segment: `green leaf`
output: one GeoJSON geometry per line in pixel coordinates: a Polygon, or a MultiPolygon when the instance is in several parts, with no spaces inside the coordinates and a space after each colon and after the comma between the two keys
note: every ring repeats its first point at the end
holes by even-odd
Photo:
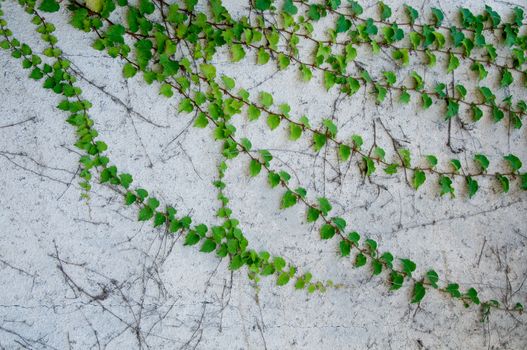
{"type": "Polygon", "coordinates": [[[234,271],[239,269],[240,268],[244,265],[244,262],[241,256],[239,255],[234,255],[231,260],[229,265],[229,269],[234,271]]]}
{"type": "Polygon", "coordinates": [[[235,80],[225,75],[222,75],[221,78],[225,86],[228,90],[232,90],[235,86],[235,80]]]}
{"type": "Polygon", "coordinates": [[[346,19],[344,15],[340,15],[337,19],[336,24],[336,33],[342,33],[347,31],[351,28],[351,24],[352,24],[350,20],[346,19]]]}
{"type": "Polygon", "coordinates": [[[127,192],[125,196],[125,203],[126,205],[130,205],[134,203],[136,203],[135,202],[137,198],[133,193],[129,192],[127,192]]]}
{"type": "Polygon", "coordinates": [[[510,155],[504,156],[505,161],[506,160],[513,171],[517,171],[522,167],[522,163],[520,159],[516,156],[512,154],[508,154],[510,155]]]}
{"type": "Polygon", "coordinates": [[[459,95],[461,100],[462,100],[466,97],[467,93],[467,90],[464,85],[460,84],[456,84],[455,88],[459,95]]]}
{"type": "Polygon", "coordinates": [[[319,207],[324,216],[327,216],[328,214],[332,209],[332,207],[330,203],[327,198],[323,197],[319,197],[318,200],[319,207]]]}
{"type": "Polygon", "coordinates": [[[261,114],[261,113],[260,109],[256,107],[257,106],[251,104],[248,108],[247,113],[248,111],[248,117],[249,121],[253,121],[258,119],[261,114]]]}
{"type": "Polygon", "coordinates": [[[365,244],[368,248],[369,251],[371,255],[375,256],[376,254],[377,246],[378,246],[377,242],[371,239],[367,239],[365,242],[365,244]]]}
{"type": "Polygon", "coordinates": [[[147,204],[152,210],[154,210],[159,207],[160,203],[156,198],[152,197],[148,199],[147,204]]]}
{"type": "Polygon", "coordinates": [[[288,283],[290,279],[290,277],[289,273],[284,272],[280,274],[277,280],[277,284],[278,286],[282,286],[288,283]]]}
{"type": "Polygon", "coordinates": [[[418,17],[418,11],[414,8],[410,6],[405,4],[404,7],[405,7],[405,11],[409,18],[410,24],[414,24],[416,20],[418,17]]]}
{"type": "Polygon", "coordinates": [[[216,76],[216,69],[214,65],[210,64],[206,64],[202,63],[204,64],[200,64],[200,69],[203,74],[207,80],[212,81],[213,81],[216,76]]]}
{"type": "Polygon", "coordinates": [[[450,73],[459,67],[460,63],[458,57],[451,53],[450,53],[448,62],[447,73],[450,73]]]}
{"type": "Polygon", "coordinates": [[[510,187],[509,180],[507,177],[500,174],[496,174],[496,177],[500,183],[501,186],[504,193],[506,193],[508,192],[510,187]]]}
{"type": "Polygon", "coordinates": [[[469,176],[467,176],[466,180],[468,189],[469,197],[470,198],[472,198],[477,192],[479,188],[478,182],[471,177],[469,176]]]}
{"type": "Polygon", "coordinates": [[[270,9],[272,2],[272,0],[255,0],[255,8],[258,10],[264,11],[270,9]]]}
{"type": "Polygon", "coordinates": [[[366,176],[368,177],[375,172],[376,169],[374,161],[369,157],[364,156],[363,159],[363,160],[365,164],[366,172],[366,176]]]}
{"type": "Polygon", "coordinates": [[[384,170],[386,174],[392,175],[396,173],[397,173],[398,167],[399,167],[398,164],[394,163],[389,165],[384,169],[384,170]]]}
{"type": "Polygon", "coordinates": [[[287,68],[290,64],[290,58],[285,55],[282,53],[281,52],[278,56],[278,65],[280,70],[283,70],[287,68]]]}
{"type": "Polygon", "coordinates": [[[204,242],[200,249],[200,252],[208,253],[214,251],[216,248],[216,243],[213,239],[209,238],[207,238],[204,242]]]}
{"type": "Polygon", "coordinates": [[[262,47],[258,50],[257,57],[257,64],[262,65],[266,64],[269,60],[270,58],[270,54],[262,47]]]}
{"type": "Polygon", "coordinates": [[[302,127],[296,124],[292,123],[290,123],[289,126],[289,132],[290,130],[289,138],[290,140],[295,141],[299,139],[301,137],[302,133],[302,127]]]}
{"type": "Polygon", "coordinates": [[[474,157],[474,159],[479,165],[482,169],[484,171],[486,171],[488,169],[490,162],[488,158],[485,155],[481,154],[476,154],[474,157]]]}
{"type": "Polygon", "coordinates": [[[125,78],[129,78],[133,77],[137,73],[137,69],[130,63],[126,63],[123,67],[123,75],[125,78]]]}
{"type": "Polygon", "coordinates": [[[454,189],[452,186],[452,181],[449,177],[445,176],[441,176],[439,179],[439,182],[441,190],[440,195],[442,196],[446,194],[451,194],[452,197],[454,197],[454,189]]]}
{"type": "Polygon", "coordinates": [[[426,158],[430,168],[434,168],[438,163],[438,160],[436,156],[432,155],[427,155],[426,158]]]}
{"type": "Polygon", "coordinates": [[[250,176],[253,177],[257,176],[260,172],[262,167],[261,163],[254,159],[251,159],[250,166],[250,176]]]}
{"type": "Polygon", "coordinates": [[[425,173],[421,170],[416,170],[414,173],[412,181],[412,185],[416,190],[425,182],[426,178],[426,177],[425,173]]]}
{"type": "Polygon", "coordinates": [[[461,162],[457,159],[451,159],[450,162],[453,167],[455,172],[458,172],[461,168],[461,162]]]}
{"type": "Polygon", "coordinates": [[[244,58],[246,54],[244,49],[243,48],[240,44],[235,44],[231,46],[231,56],[232,62],[237,62],[244,58]]]}
{"type": "Polygon", "coordinates": [[[391,269],[393,268],[393,256],[390,252],[386,252],[381,255],[380,259],[391,269]]]}
{"type": "Polygon", "coordinates": [[[444,19],[444,14],[440,9],[436,8],[432,8],[431,10],[432,12],[434,23],[435,26],[437,27],[441,26],[444,19]]]}
{"type": "Polygon", "coordinates": [[[356,255],[355,259],[354,266],[358,268],[359,267],[361,267],[365,265],[367,261],[367,259],[365,255],[361,253],[360,253],[356,255]]]}
{"type": "Polygon", "coordinates": [[[29,77],[35,80],[40,80],[44,75],[44,74],[40,68],[36,67],[35,67],[30,74],[29,77]]]}
{"type": "Polygon", "coordinates": [[[483,114],[483,112],[478,106],[474,105],[471,106],[472,114],[472,118],[474,121],[478,121],[482,118],[483,114]]]}
{"type": "Polygon", "coordinates": [[[352,141],[355,149],[360,150],[362,145],[363,145],[363,140],[361,136],[359,135],[352,135],[352,141]]]}
{"type": "Polygon", "coordinates": [[[159,93],[160,95],[164,95],[166,97],[172,97],[173,95],[173,93],[171,85],[165,83],[161,85],[159,93]]]}
{"type": "Polygon", "coordinates": [[[298,8],[293,4],[293,0],[285,0],[283,6],[283,11],[291,15],[295,15],[298,11],[298,8]]]}
{"type": "Polygon", "coordinates": [[[353,244],[356,246],[358,246],[360,239],[360,234],[358,232],[354,231],[348,234],[348,240],[353,244]]]}
{"type": "Polygon", "coordinates": [[[502,120],[504,117],[505,116],[503,111],[499,108],[497,106],[493,106],[492,109],[492,119],[494,122],[498,122],[502,120]]]}
{"type": "Polygon", "coordinates": [[[406,104],[408,104],[410,101],[411,95],[405,90],[407,89],[403,89],[401,92],[399,99],[401,103],[406,104]]]}
{"type": "Polygon", "coordinates": [[[479,299],[477,291],[473,288],[471,288],[467,291],[466,295],[474,304],[479,305],[480,303],[480,299],[479,299]]]}
{"type": "Polygon", "coordinates": [[[400,60],[402,65],[406,67],[409,63],[409,52],[407,48],[402,48],[392,52],[392,57],[396,60],[400,60]]]}
{"type": "Polygon", "coordinates": [[[350,147],[344,144],[341,144],[339,147],[339,153],[340,159],[344,162],[345,162],[349,159],[351,152],[351,151],[350,147]]]}
{"type": "Polygon", "coordinates": [[[397,272],[393,271],[390,275],[390,281],[391,285],[390,290],[397,290],[401,288],[404,282],[404,276],[401,274],[397,272]]]}
{"type": "Polygon", "coordinates": [[[149,0],[140,0],[139,3],[139,8],[141,13],[144,14],[151,14],[154,12],[155,8],[154,4],[149,0]]]}
{"type": "Polygon", "coordinates": [[[381,16],[381,20],[383,21],[387,19],[392,16],[392,11],[390,7],[383,2],[380,2],[379,7],[380,5],[381,16]]]}
{"type": "Polygon", "coordinates": [[[126,173],[124,173],[120,175],[120,180],[121,184],[124,188],[128,189],[130,185],[133,181],[133,179],[131,175],[126,173]]]}
{"type": "Polygon", "coordinates": [[[140,199],[143,200],[148,196],[148,192],[145,190],[140,188],[136,190],[136,192],[140,199]]]}
{"type": "Polygon", "coordinates": [[[274,257],[273,259],[273,263],[275,268],[277,271],[281,271],[286,265],[286,261],[281,257],[274,257]]]}
{"type": "Polygon", "coordinates": [[[330,239],[334,236],[336,232],[334,227],[332,225],[328,224],[323,224],[320,230],[320,234],[322,239],[330,239]]]}
{"type": "Polygon", "coordinates": [[[432,100],[428,94],[426,93],[422,93],[421,96],[422,105],[424,109],[428,109],[432,104],[432,100]]]}
{"type": "Polygon", "coordinates": [[[527,173],[523,173],[525,174],[520,175],[521,187],[522,190],[527,190],[527,173]]]}
{"type": "Polygon", "coordinates": [[[43,0],[38,8],[40,10],[44,12],[50,12],[48,13],[56,12],[59,10],[60,6],[56,0],[43,0]]]}
{"type": "Polygon", "coordinates": [[[511,85],[514,80],[514,79],[510,71],[506,69],[505,68],[502,72],[502,76],[500,81],[500,85],[501,87],[505,87],[511,85]]]}
{"type": "Polygon", "coordinates": [[[455,283],[452,283],[447,285],[446,290],[451,296],[455,298],[459,298],[461,295],[461,293],[459,291],[459,285],[455,283]]]}
{"type": "Polygon", "coordinates": [[[309,223],[314,222],[319,218],[320,212],[318,209],[311,207],[309,207],[307,211],[307,222],[309,223]]]}
{"type": "Polygon", "coordinates": [[[333,217],[331,220],[337,227],[339,231],[344,231],[347,224],[345,220],[339,217],[333,217]]]}
{"type": "Polygon", "coordinates": [[[400,259],[402,266],[403,271],[405,272],[407,276],[411,278],[412,276],[412,272],[414,272],[416,268],[416,264],[412,261],[408,259],[400,259]]]}
{"type": "Polygon", "coordinates": [[[272,130],[276,129],[279,125],[281,120],[280,117],[280,116],[273,114],[269,114],[267,120],[267,124],[271,130],[272,130]]]}
{"type": "Polygon", "coordinates": [[[344,240],[341,240],[339,245],[342,258],[350,255],[351,245],[348,241],[344,240]]]}
{"type": "Polygon", "coordinates": [[[387,93],[387,89],[379,84],[375,84],[374,87],[376,95],[376,103],[379,104],[383,102],[385,98],[387,93]]]}
{"type": "Polygon", "coordinates": [[[297,202],[297,195],[293,192],[289,190],[287,191],[286,191],[282,198],[281,203],[281,208],[288,208],[294,206],[297,202]]]}
{"type": "Polygon", "coordinates": [[[146,221],[152,218],[154,214],[153,210],[149,206],[145,206],[140,209],[138,216],[138,220],[141,221],[146,221]]]}
{"type": "Polygon", "coordinates": [[[197,244],[201,239],[201,237],[197,234],[194,232],[190,232],[186,235],[184,245],[187,246],[191,246],[197,244]]]}
{"type": "Polygon", "coordinates": [[[178,111],[180,112],[184,112],[188,113],[192,112],[194,108],[192,102],[193,101],[188,98],[186,98],[180,101],[178,111]]]}
{"type": "Polygon", "coordinates": [[[371,263],[372,267],[372,274],[375,275],[379,275],[382,271],[383,265],[381,261],[377,259],[373,259],[371,263]]]}
{"type": "Polygon", "coordinates": [[[427,64],[429,67],[433,67],[436,65],[437,59],[436,55],[431,52],[432,51],[426,50],[425,53],[428,61],[427,64]]]}
{"type": "Polygon", "coordinates": [[[326,143],[326,135],[316,132],[313,135],[313,146],[316,152],[320,151],[326,143]]]}
{"type": "Polygon", "coordinates": [[[327,91],[328,90],[335,85],[336,80],[336,76],[332,73],[328,71],[324,71],[324,85],[327,91]]]}
{"type": "Polygon", "coordinates": [[[439,281],[439,278],[437,273],[433,270],[429,270],[426,275],[430,284],[433,288],[438,288],[437,282],[439,281]]]}
{"type": "Polygon", "coordinates": [[[242,138],[240,141],[240,142],[245,150],[250,151],[252,148],[252,144],[249,139],[245,138],[242,138]]]}
{"type": "Polygon", "coordinates": [[[261,91],[263,92],[260,92],[259,96],[261,104],[265,107],[268,108],[273,104],[273,98],[271,94],[261,91]]]}
{"type": "Polygon", "coordinates": [[[426,293],[426,290],[422,282],[417,282],[414,284],[414,288],[412,294],[412,298],[411,303],[419,303],[424,297],[426,293]]]}
{"type": "Polygon", "coordinates": [[[375,155],[378,159],[383,160],[385,157],[385,150],[383,148],[376,146],[373,151],[375,155]]]}
{"type": "Polygon", "coordinates": [[[458,115],[459,109],[459,103],[451,99],[448,99],[447,102],[447,109],[445,117],[446,120],[448,120],[457,115],[458,115]]]}
{"type": "Polygon", "coordinates": [[[205,113],[201,112],[200,112],[197,117],[193,125],[198,128],[205,128],[208,124],[209,123],[205,113]]]}
{"type": "MultiPolygon", "coordinates": [[[[353,46],[351,43],[349,44],[347,44],[345,48],[346,54],[346,62],[350,62],[354,60],[355,59],[357,55],[357,51],[353,46]]],[[[352,79],[354,78],[349,77],[352,79]]]]}
{"type": "Polygon", "coordinates": [[[323,121],[323,125],[327,128],[327,130],[332,137],[335,137],[337,133],[338,130],[336,125],[334,124],[332,120],[328,119],[324,119],[323,121]]]}
{"type": "Polygon", "coordinates": [[[402,159],[403,164],[406,168],[410,168],[411,164],[411,154],[409,150],[407,149],[399,149],[398,152],[402,159]]]}
{"type": "Polygon", "coordinates": [[[418,32],[413,31],[408,34],[409,36],[410,42],[414,50],[418,48],[422,41],[421,36],[418,32]]]}
{"type": "Polygon", "coordinates": [[[303,81],[310,81],[312,77],[312,72],[307,66],[303,65],[300,68],[301,73],[303,81]]]}
{"type": "Polygon", "coordinates": [[[385,78],[388,85],[393,85],[395,84],[397,79],[395,73],[391,71],[384,71],[383,74],[385,78]]]}

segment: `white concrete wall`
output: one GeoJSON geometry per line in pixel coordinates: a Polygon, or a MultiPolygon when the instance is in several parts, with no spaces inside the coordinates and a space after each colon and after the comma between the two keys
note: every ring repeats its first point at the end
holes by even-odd
{"type": "MultiPolygon", "coordinates": [[[[104,187],[95,185],[89,201],[82,200],[75,176],[78,165],[72,128],[64,122],[65,114],[54,107],[60,99],[27,78],[19,63],[2,50],[0,64],[0,348],[13,349],[133,349],[148,346],[153,349],[527,349],[527,317],[495,312],[486,325],[479,322],[478,312],[433,292],[419,306],[409,304],[410,289],[390,293],[383,278],[371,277],[368,269],[354,270],[348,259],[338,258],[336,241],[321,241],[317,230],[304,222],[304,209],[299,205],[284,211],[279,209],[280,190],[267,188],[265,175],[249,179],[247,158],[241,157],[231,163],[226,179],[232,208],[253,247],[279,254],[317,276],[330,279],[345,286],[318,296],[295,291],[291,286],[277,288],[272,279],[264,279],[258,290],[249,284],[244,268],[232,274],[215,256],[182,246],[181,241],[136,221],[136,211],[123,206],[119,197],[104,187]],[[72,283],[99,299],[93,300],[71,288],[72,283]],[[2,126],[31,119],[14,127],[2,126]],[[60,266],[56,253],[64,260],[60,266]]],[[[252,124],[237,118],[238,135],[250,137],[255,148],[270,148],[278,159],[272,163],[294,174],[292,181],[308,189],[311,197],[325,195],[335,203],[334,213],[344,217],[352,228],[379,241],[380,248],[416,261],[419,273],[434,267],[443,279],[459,281],[463,288],[476,287],[485,299],[499,299],[514,294],[513,299],[527,304],[527,255],[526,194],[513,185],[509,194],[500,194],[493,181],[480,181],[481,191],[471,200],[462,190],[455,199],[441,198],[436,181],[429,181],[417,192],[407,186],[402,176],[374,175],[371,182],[362,178],[354,159],[350,168],[337,163],[331,150],[315,155],[306,141],[290,143],[282,126],[270,134],[263,118],[252,124]],[[338,174],[331,167],[341,167],[338,174]]],[[[87,98],[95,105],[91,112],[102,139],[108,143],[111,157],[121,170],[133,173],[135,182],[202,222],[215,223],[212,214],[219,205],[211,181],[215,180],[220,144],[213,141],[210,129],[187,128],[193,116],[177,114],[177,98],[166,100],[138,77],[126,82],[121,76],[121,63],[89,47],[94,35],[80,33],[67,24],[67,13],[46,15],[58,28],[59,45],[74,64],[87,98]]],[[[377,142],[393,157],[390,140],[379,121],[416,156],[434,153],[444,161],[456,157],[469,163],[474,153],[487,153],[498,170],[502,155],[512,152],[527,162],[526,129],[508,130],[506,123],[494,124],[486,117],[475,126],[463,128],[457,119],[452,124],[452,143],[464,152],[454,155],[446,146],[448,127],[438,105],[425,112],[413,104],[404,107],[390,98],[380,107],[364,91],[351,98],[323,90],[318,76],[309,83],[301,83],[295,69],[277,73],[274,66],[255,67],[253,55],[234,65],[221,53],[214,62],[253,94],[261,90],[273,92],[277,101],[291,103],[293,115],[307,114],[314,121],[333,116],[343,139],[360,132],[368,145],[373,139],[373,123],[377,122],[377,142]]],[[[13,1],[3,5],[11,28],[21,39],[41,48],[27,17],[13,1]]],[[[451,14],[460,6],[481,10],[482,1],[411,2],[425,13],[435,4],[451,14]]],[[[410,69],[417,69],[428,81],[462,79],[466,66],[453,76],[439,75],[418,65],[398,72],[400,79],[410,69]]],[[[374,70],[392,66],[388,55],[363,55],[359,59],[374,70]]],[[[526,5],[522,0],[486,2],[504,15],[509,14],[511,4],[526,5]]],[[[225,2],[234,9],[245,11],[237,1],[225,2]]],[[[525,88],[514,88],[515,95],[526,97],[525,88]]],[[[389,2],[394,9],[400,9],[400,2],[389,2]]]]}

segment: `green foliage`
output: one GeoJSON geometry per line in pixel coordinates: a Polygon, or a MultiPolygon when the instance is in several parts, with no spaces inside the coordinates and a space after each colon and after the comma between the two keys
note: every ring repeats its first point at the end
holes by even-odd
{"type": "Polygon", "coordinates": [[[38,9],[44,12],[56,12],[58,11],[60,7],[59,3],[55,0],[43,0],[38,8],[38,9]]]}

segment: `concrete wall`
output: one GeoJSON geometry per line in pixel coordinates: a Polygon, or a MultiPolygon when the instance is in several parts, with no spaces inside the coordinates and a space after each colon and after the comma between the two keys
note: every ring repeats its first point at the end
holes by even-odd
{"type": "MultiPolygon", "coordinates": [[[[64,122],[65,114],[54,107],[60,100],[29,79],[18,63],[4,51],[0,52],[0,319],[0,348],[63,349],[191,349],[525,349],[527,345],[527,318],[496,311],[487,324],[480,323],[478,312],[433,292],[418,306],[409,304],[410,289],[390,293],[383,278],[372,277],[368,269],[354,270],[348,259],[338,258],[336,241],[321,241],[316,227],[306,223],[302,206],[279,210],[280,190],[270,190],[263,175],[249,179],[247,158],[232,161],[226,179],[233,212],[254,248],[269,250],[322,278],[328,278],[345,286],[320,295],[294,291],[291,286],[277,288],[273,279],[264,279],[257,288],[250,284],[244,268],[232,274],[215,256],[182,246],[181,240],[137,222],[135,210],[123,206],[121,199],[105,187],[95,185],[88,201],[81,199],[77,179],[78,161],[72,128],[64,122]]],[[[527,257],[524,250],[527,242],[526,194],[513,185],[508,195],[501,194],[493,181],[480,181],[481,191],[471,200],[457,183],[457,198],[440,197],[436,180],[427,182],[418,192],[407,186],[402,175],[386,176],[380,172],[369,180],[362,177],[355,158],[349,166],[338,163],[331,148],[314,154],[308,141],[288,142],[286,128],[280,127],[271,134],[262,118],[254,124],[237,117],[238,134],[250,138],[255,149],[268,148],[277,156],[272,164],[293,174],[292,183],[308,188],[311,199],[324,194],[335,203],[334,214],[344,217],[352,228],[379,241],[380,248],[414,260],[420,273],[434,267],[443,280],[459,281],[462,288],[477,287],[483,299],[510,299],[527,304],[527,257]]],[[[122,63],[90,48],[94,35],[81,33],[69,26],[66,11],[45,16],[58,26],[59,45],[73,63],[86,97],[95,105],[91,113],[115,163],[164,202],[171,203],[201,222],[220,222],[211,215],[219,206],[211,181],[215,180],[220,147],[212,138],[212,130],[188,127],[194,115],[177,115],[178,98],[161,98],[156,87],[148,86],[138,77],[125,82],[121,75],[122,63]]],[[[273,92],[276,101],[291,103],[293,116],[309,115],[313,122],[333,117],[343,139],[360,132],[369,146],[376,125],[376,140],[393,158],[392,136],[416,155],[436,154],[443,162],[455,157],[470,165],[474,152],[489,154],[493,170],[503,167],[501,156],[512,152],[527,162],[526,129],[509,130],[507,123],[493,124],[488,116],[473,126],[465,114],[450,123],[452,151],[446,145],[450,129],[442,116],[442,106],[435,105],[424,113],[415,102],[403,107],[393,95],[380,107],[363,90],[352,98],[322,88],[319,75],[309,83],[302,83],[295,68],[279,73],[273,65],[255,67],[253,53],[237,65],[230,63],[227,55],[220,53],[214,63],[253,94],[263,90],[273,92]]],[[[42,50],[27,17],[13,1],[3,5],[11,28],[20,38],[42,50]]],[[[429,70],[420,65],[396,71],[401,80],[414,68],[430,82],[474,80],[466,66],[446,77],[444,68],[429,70]]],[[[411,3],[426,15],[430,6],[440,6],[450,15],[461,5],[481,11],[483,2],[454,0],[446,2],[427,1],[411,3]]],[[[360,61],[374,71],[394,67],[388,54],[360,55],[360,61]]],[[[504,16],[511,13],[511,4],[526,5],[523,1],[486,1],[504,16]]],[[[234,12],[245,12],[244,6],[234,1],[225,1],[234,12]]],[[[514,94],[525,97],[525,88],[513,87],[514,94]]],[[[401,2],[387,2],[395,9],[400,9],[401,2]]],[[[323,36],[324,23],[317,28],[317,35],[323,36]]]]}

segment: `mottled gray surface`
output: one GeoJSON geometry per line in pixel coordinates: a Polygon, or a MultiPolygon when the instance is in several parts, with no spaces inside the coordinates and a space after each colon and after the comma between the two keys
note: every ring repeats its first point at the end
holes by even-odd
{"type": "MultiPolygon", "coordinates": [[[[264,279],[258,289],[250,284],[243,269],[232,274],[214,255],[183,247],[180,240],[136,222],[136,211],[122,206],[121,199],[105,187],[95,185],[88,201],[81,199],[77,184],[78,156],[72,145],[75,139],[72,128],[64,122],[65,114],[53,107],[61,100],[27,78],[19,63],[2,50],[0,54],[0,175],[0,348],[61,349],[191,349],[525,349],[527,345],[527,317],[495,312],[486,325],[479,322],[478,312],[433,292],[418,306],[409,304],[409,289],[391,293],[382,278],[372,277],[367,269],[353,270],[348,259],[338,258],[336,241],[319,241],[317,228],[305,223],[302,206],[279,211],[280,189],[269,190],[264,176],[247,177],[247,159],[240,155],[227,173],[227,195],[231,198],[233,211],[254,248],[269,250],[322,278],[329,278],[345,287],[310,296],[291,287],[277,288],[273,280],[264,279]]],[[[455,199],[440,198],[436,181],[427,182],[419,191],[411,190],[402,177],[378,174],[365,181],[353,159],[351,167],[337,163],[331,148],[316,155],[306,140],[291,144],[282,126],[270,134],[263,118],[253,124],[237,117],[238,135],[250,137],[255,149],[268,148],[277,156],[272,165],[293,173],[292,183],[309,189],[310,198],[325,195],[335,203],[334,214],[343,216],[354,229],[378,240],[381,248],[416,261],[420,273],[433,266],[443,279],[459,281],[463,288],[478,287],[484,299],[512,299],[527,304],[525,248],[527,243],[526,196],[514,183],[509,194],[501,195],[493,181],[480,181],[481,191],[471,200],[461,191],[455,199]]],[[[211,224],[218,221],[212,215],[219,205],[211,183],[216,177],[220,145],[212,140],[211,131],[189,128],[193,115],[177,115],[177,98],[167,100],[158,96],[157,87],[149,87],[137,77],[127,82],[121,78],[121,63],[89,47],[94,35],[77,32],[68,25],[66,12],[47,16],[58,26],[59,45],[73,62],[86,96],[94,105],[92,115],[103,140],[109,144],[111,157],[121,170],[133,173],[135,181],[166,203],[172,203],[198,220],[211,224]]],[[[378,143],[386,149],[389,160],[394,156],[387,130],[416,156],[434,153],[444,161],[457,156],[472,169],[472,154],[482,152],[491,156],[491,169],[503,169],[502,154],[515,153],[527,162],[526,129],[508,130],[507,123],[494,124],[486,117],[476,125],[463,125],[457,118],[451,125],[452,148],[464,150],[456,156],[447,148],[448,125],[441,116],[442,107],[435,105],[425,113],[413,103],[404,107],[390,98],[380,107],[363,90],[352,98],[339,95],[337,91],[323,92],[318,75],[311,83],[301,83],[294,68],[277,74],[274,66],[255,67],[253,53],[237,65],[229,63],[226,54],[218,54],[216,64],[254,94],[262,90],[273,92],[277,102],[290,102],[293,116],[308,114],[313,121],[334,117],[342,140],[357,132],[371,145],[375,123],[378,143]]],[[[15,35],[41,49],[26,15],[11,1],[3,6],[15,35]]],[[[432,84],[437,78],[460,81],[468,71],[466,64],[451,77],[417,66],[397,71],[400,80],[414,68],[432,84]]],[[[393,65],[388,55],[364,55],[360,59],[374,71],[393,65]]],[[[448,14],[461,5],[481,10],[483,2],[451,1],[439,3],[448,14]]],[[[488,1],[502,14],[510,13],[508,1],[488,1]]],[[[439,2],[411,3],[424,10],[439,2]]],[[[525,88],[513,87],[514,93],[525,97],[525,88]]],[[[228,5],[246,11],[235,0],[228,5]]],[[[323,24],[316,30],[322,38],[323,24]]]]}

